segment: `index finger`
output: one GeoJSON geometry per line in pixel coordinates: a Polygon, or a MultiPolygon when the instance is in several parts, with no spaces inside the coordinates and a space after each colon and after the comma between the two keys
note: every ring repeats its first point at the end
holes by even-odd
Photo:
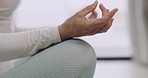
{"type": "Polygon", "coordinates": [[[106,15],[102,18],[106,21],[109,21],[115,14],[118,10],[116,7],[115,9],[114,9],[106,15]]]}
{"type": "Polygon", "coordinates": [[[116,7],[115,9],[114,9],[110,12],[101,18],[97,19],[97,20],[99,24],[103,24],[107,22],[111,19],[112,19],[112,18],[118,10],[116,7]]]}

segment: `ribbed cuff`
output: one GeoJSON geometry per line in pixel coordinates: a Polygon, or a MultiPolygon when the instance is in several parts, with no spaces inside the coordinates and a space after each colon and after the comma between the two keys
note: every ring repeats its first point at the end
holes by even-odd
{"type": "Polygon", "coordinates": [[[60,38],[58,27],[53,27],[55,28],[51,28],[52,33],[51,31],[52,37],[52,43],[56,43],[61,42],[61,36],[60,38]]]}

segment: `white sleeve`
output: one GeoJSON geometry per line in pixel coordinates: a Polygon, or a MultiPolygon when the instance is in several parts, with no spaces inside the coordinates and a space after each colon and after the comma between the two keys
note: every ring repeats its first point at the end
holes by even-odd
{"type": "Polygon", "coordinates": [[[34,54],[39,50],[47,47],[55,43],[57,43],[61,41],[58,30],[58,27],[54,27],[56,28],[42,28],[35,30],[28,31],[15,33],[0,33],[0,62],[5,61],[11,60],[13,59],[25,57],[30,56],[34,54]]]}

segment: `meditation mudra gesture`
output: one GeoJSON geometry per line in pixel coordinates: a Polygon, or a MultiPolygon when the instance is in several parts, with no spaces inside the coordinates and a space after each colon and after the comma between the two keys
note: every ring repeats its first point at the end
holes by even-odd
{"type": "Polygon", "coordinates": [[[95,53],[93,49],[89,44],[82,40],[78,39],[73,39],[73,37],[90,36],[107,32],[110,27],[111,27],[114,20],[113,16],[114,16],[118,9],[116,8],[112,10],[106,9],[101,3],[99,6],[102,12],[102,17],[100,18],[97,17],[97,13],[95,10],[98,4],[98,1],[96,1],[92,4],[77,12],[77,13],[70,17],[63,23],[56,27],[50,28],[40,28],[28,30],[25,30],[13,27],[12,23],[12,16],[14,11],[18,6],[18,5],[21,0],[0,0],[0,54],[0,62],[8,61],[11,60],[25,57],[29,57],[29,59],[25,60],[25,61],[6,72],[0,75],[0,78],[93,78],[94,73],[96,64],[96,57],[95,53]],[[86,16],[91,13],[90,17],[86,17],[86,16]],[[14,30],[12,33],[12,28],[16,28],[14,30]]]}

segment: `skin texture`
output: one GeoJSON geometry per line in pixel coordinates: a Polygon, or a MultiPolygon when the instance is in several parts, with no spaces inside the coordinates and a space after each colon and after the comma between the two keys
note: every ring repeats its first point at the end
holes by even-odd
{"type": "Polygon", "coordinates": [[[74,37],[89,36],[91,36],[99,33],[103,33],[107,32],[110,27],[111,27],[114,20],[114,18],[113,17],[118,10],[117,8],[114,9],[110,11],[103,6],[103,4],[100,4],[99,6],[102,12],[102,16],[101,18],[97,18],[97,12],[95,12],[95,10],[98,4],[98,1],[95,1],[94,3],[88,6],[75,14],[71,17],[69,18],[62,24],[58,27],[60,36],[61,36],[61,39],[64,40],[74,37]],[[88,18],[86,17],[90,12],[91,14],[88,18]]]}

